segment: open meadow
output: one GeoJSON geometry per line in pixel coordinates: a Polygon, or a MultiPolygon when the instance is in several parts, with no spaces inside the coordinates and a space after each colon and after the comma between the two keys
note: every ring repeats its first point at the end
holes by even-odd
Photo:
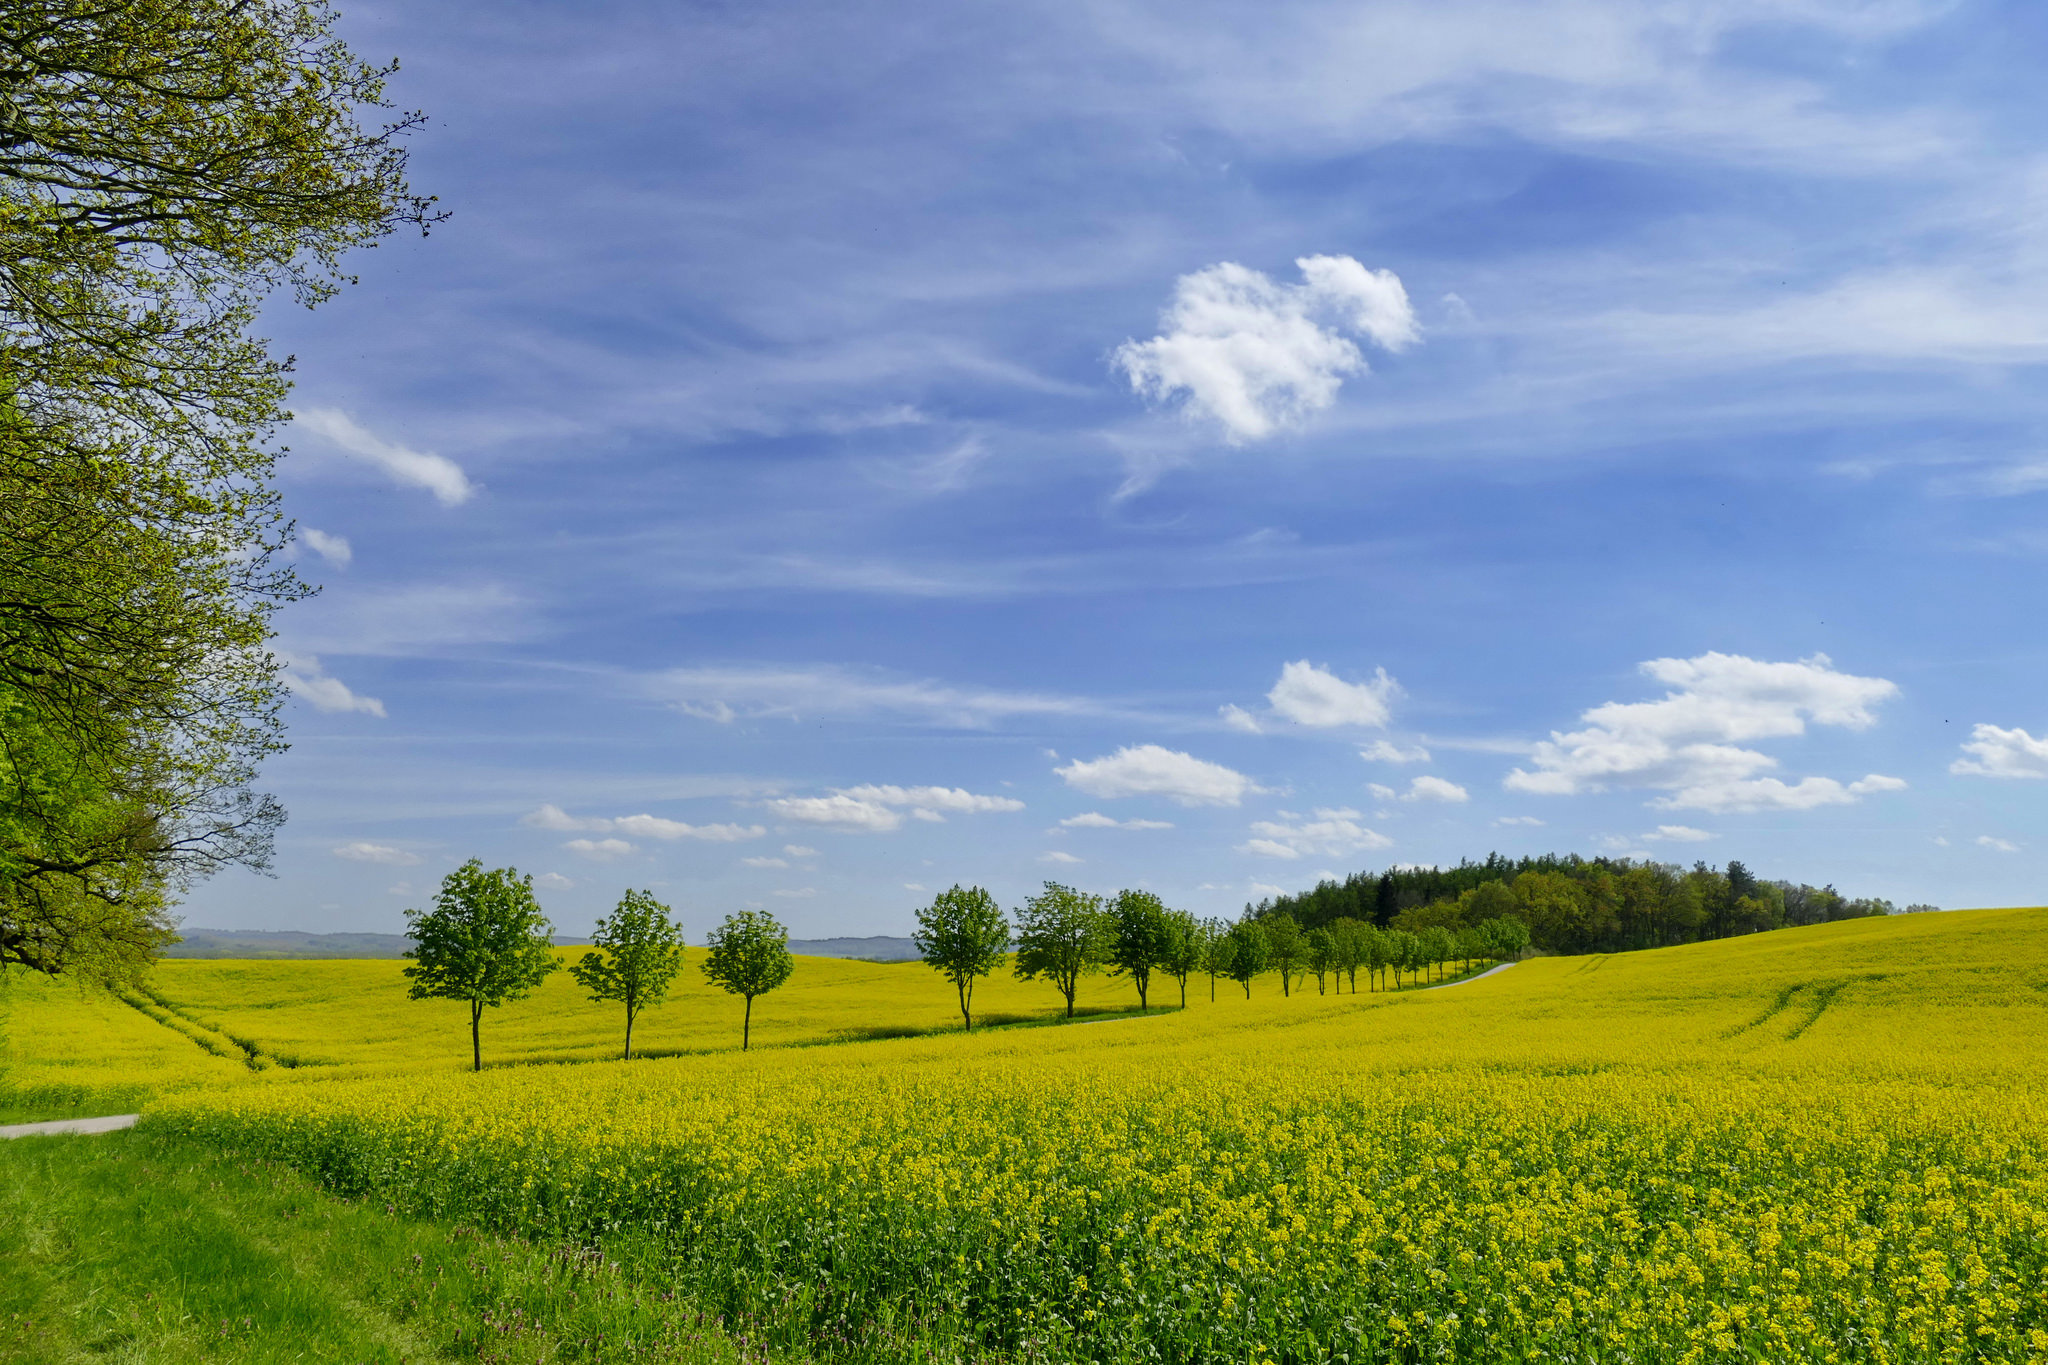
{"type": "MultiPolygon", "coordinates": [[[[505,1066],[465,1075],[457,1021],[401,997],[391,963],[190,963],[158,971],[159,993],[213,1026],[342,1064],[257,1069],[215,1057],[160,1024],[163,1052],[150,1055],[118,1012],[102,1080],[159,1085],[142,1128],[297,1167],[331,1188],[415,1212],[548,1239],[655,1238],[677,1292],[728,1317],[750,1315],[778,1351],[805,1356],[907,1358],[922,1350],[1016,1359],[2042,1360],[2048,1344],[2048,909],[1866,919],[1642,953],[1538,959],[1453,989],[1380,995],[1193,993],[1186,1012],[1019,1029],[562,1065],[505,1066]],[[259,982],[307,982],[304,1012],[259,982]]],[[[853,1038],[855,1028],[944,1022],[944,984],[923,968],[804,961],[816,998],[784,1015],[785,1039],[853,1038]]],[[[491,1021],[498,1056],[597,1057],[607,1048],[603,1016],[553,987],[491,1021]]],[[[47,1028],[86,1028],[85,1005],[16,983],[7,1034],[17,1057],[47,1028]]],[[[682,994],[669,1008],[665,1048],[711,1047],[730,1003],[682,994]]],[[[1104,1003],[1128,992],[1098,977],[1089,988],[1104,1003]]]]}

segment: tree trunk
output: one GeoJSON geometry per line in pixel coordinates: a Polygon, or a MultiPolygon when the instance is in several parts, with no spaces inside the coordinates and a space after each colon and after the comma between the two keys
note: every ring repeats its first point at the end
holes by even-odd
{"type": "Polygon", "coordinates": [[[631,1039],[635,1017],[635,1009],[629,1004],[627,1008],[625,1042],[623,1060],[630,1060],[631,1054],[631,1039]]]}
{"type": "Polygon", "coordinates": [[[971,1014],[970,1010],[972,985],[969,981],[956,982],[960,1005],[962,1011],[965,1031],[971,1032],[971,1014]]]}
{"type": "Polygon", "coordinates": [[[1179,978],[1180,996],[1180,1007],[1185,1010],[1186,1000],[1186,977],[1179,978]]]}
{"type": "Polygon", "coordinates": [[[477,1072],[481,1071],[480,1050],[480,1018],[482,1007],[481,1001],[472,1000],[472,1033],[473,1055],[473,1070],[477,1072]]]}
{"type": "Polygon", "coordinates": [[[749,1049],[750,1041],[750,1023],[752,995],[745,996],[745,1012],[743,1018],[743,1052],[749,1049]]]}

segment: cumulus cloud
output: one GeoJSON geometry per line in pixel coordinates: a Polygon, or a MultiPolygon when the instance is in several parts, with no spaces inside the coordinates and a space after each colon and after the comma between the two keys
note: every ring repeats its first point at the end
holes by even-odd
{"type": "Polygon", "coordinates": [[[1979,846],[1999,852],[2010,853],[2016,853],[2020,850],[2017,845],[2009,841],[1989,835],[1979,835],[1974,842],[1979,846]]]}
{"type": "Polygon", "coordinates": [[[1383,668],[1375,670],[1373,678],[1361,683],[1346,682],[1324,667],[1300,659],[1283,665],[1280,678],[1266,696],[1275,716],[1311,728],[1386,725],[1391,717],[1390,702],[1401,690],[1383,668]]]}
{"type": "Polygon", "coordinates": [[[1655,831],[1641,836],[1642,840],[1648,842],[1698,842],[1710,840],[1716,837],[1712,833],[1684,825],[1665,824],[1658,826],[1655,831]]]}
{"type": "Polygon", "coordinates": [[[1153,744],[1121,747],[1115,754],[1088,761],[1077,760],[1054,771],[1071,786],[1090,795],[1106,799],[1145,795],[1162,796],[1184,806],[1237,806],[1245,795],[1259,790],[1250,778],[1226,767],[1153,744]]]}
{"type": "Polygon", "coordinates": [[[1531,816],[1506,816],[1495,819],[1492,823],[1497,826],[1504,827],[1542,827],[1547,823],[1539,818],[1531,816]]]}
{"type": "Polygon", "coordinates": [[[282,667],[278,676],[292,692],[320,711],[330,713],[362,713],[382,718],[386,715],[384,704],[377,698],[357,694],[338,679],[326,675],[318,657],[309,654],[281,655],[282,667]]]}
{"type": "Polygon", "coordinates": [[[382,439],[365,429],[341,410],[333,408],[313,408],[296,413],[295,424],[319,436],[345,452],[371,461],[400,483],[428,490],[443,506],[458,506],[474,495],[475,487],[455,461],[434,453],[417,451],[382,439]]]}
{"type": "Polygon", "coordinates": [[[1081,863],[1083,860],[1076,856],[1062,851],[1054,850],[1040,854],[1038,861],[1053,864],[1072,865],[1081,863]]]}
{"type": "Polygon", "coordinates": [[[1399,799],[1409,802],[1463,803],[1469,800],[1469,792],[1463,787],[1446,779],[1430,775],[1421,775],[1412,779],[1409,790],[1399,799]]]}
{"type": "Polygon", "coordinates": [[[776,889],[773,894],[779,897],[797,899],[814,897],[817,893],[815,888],[808,887],[776,889]]]}
{"type": "Polygon", "coordinates": [[[727,823],[695,825],[645,814],[616,817],[575,817],[553,804],[545,804],[521,819],[521,825],[559,832],[620,833],[637,837],[673,841],[686,838],[715,842],[731,842],[762,837],[767,831],[760,825],[743,826],[727,823]]]}
{"type": "Polygon", "coordinates": [[[744,857],[740,860],[744,866],[760,869],[788,869],[790,865],[787,859],[776,857],[744,857]]]}
{"type": "Polygon", "coordinates": [[[1283,814],[1283,821],[1258,821],[1249,826],[1253,837],[1239,847],[1239,851],[1286,860],[1293,860],[1316,854],[1335,856],[1391,845],[1390,839],[1359,824],[1361,813],[1348,808],[1316,809],[1310,819],[1283,814]]]}
{"type": "Polygon", "coordinates": [[[597,861],[610,861],[627,855],[635,851],[635,846],[628,841],[612,838],[597,840],[582,838],[565,842],[564,847],[581,856],[597,861]]]}
{"type": "Polygon", "coordinates": [[[393,847],[367,842],[357,841],[335,847],[331,851],[334,856],[346,860],[392,866],[415,866],[423,861],[420,855],[393,847]]]}
{"type": "Polygon", "coordinates": [[[1232,445],[1258,439],[1332,405],[1345,377],[1369,370],[1353,335],[1393,352],[1418,340],[1419,330],[1402,282],[1389,270],[1372,271],[1350,256],[1313,256],[1296,259],[1304,279],[1300,285],[1280,284],[1259,271],[1226,261],[1181,277],[1161,318],[1161,334],[1145,342],[1128,340],[1113,353],[1112,362],[1140,395],[1160,403],[1178,400],[1188,417],[1216,422],[1232,445]]]}
{"type": "Polygon", "coordinates": [[[942,812],[971,814],[1023,810],[1024,802],[1009,797],[978,795],[961,789],[930,786],[913,787],[869,784],[833,791],[827,796],[777,798],[763,804],[784,819],[859,832],[889,832],[901,827],[905,807],[913,818],[931,822],[943,822],[942,812]]]}
{"type": "Polygon", "coordinates": [[[1558,733],[1533,747],[1531,769],[1515,768],[1503,782],[1509,790],[1554,796],[1623,787],[1666,792],[1650,803],[1658,808],[1718,811],[1793,810],[1851,803],[1864,794],[1903,789],[1903,780],[1876,774],[1846,784],[1833,778],[1808,777],[1794,783],[1759,775],[1777,766],[1776,759],[1743,743],[1804,734],[1808,722],[1860,731],[1876,723],[1874,706],[1897,695],[1895,683],[1838,672],[1824,654],[1793,662],[1770,662],[1712,652],[1690,659],[1663,658],[1643,663],[1641,673],[1672,688],[1660,701],[1605,704],[1582,713],[1585,729],[1558,733]]]}
{"type": "Polygon", "coordinates": [[[1089,812],[1060,820],[1059,825],[1064,828],[1122,829],[1131,830],[1159,830],[1175,828],[1172,822],[1144,819],[1119,820],[1098,812],[1089,812]]]}
{"type": "Polygon", "coordinates": [[[1426,748],[1419,746],[1402,747],[1381,738],[1360,749],[1360,756],[1367,761],[1397,764],[1405,764],[1430,761],[1432,756],[1426,748]]]}
{"type": "Polygon", "coordinates": [[[573,888],[576,883],[571,879],[556,872],[547,872],[535,877],[535,885],[545,890],[565,890],[573,888]]]}
{"type": "Polygon", "coordinates": [[[299,537],[306,546],[335,568],[347,568],[352,561],[352,546],[345,537],[308,527],[300,530],[299,537]]]}
{"type": "Polygon", "coordinates": [[[1261,734],[1263,731],[1256,718],[1249,712],[1234,704],[1225,704],[1219,708],[1219,714],[1225,727],[1242,733],[1261,734]]]}
{"type": "Polygon", "coordinates": [[[790,857],[798,859],[809,858],[817,856],[818,850],[805,846],[794,844],[786,844],[783,848],[783,852],[790,857]]]}
{"type": "Polygon", "coordinates": [[[1961,745],[1962,751],[1972,757],[1958,759],[1949,766],[1952,773],[2003,778],[2048,778],[2048,738],[2036,738],[2023,728],[2004,729],[1994,725],[1979,723],[1974,726],[1970,740],[1961,745]]]}

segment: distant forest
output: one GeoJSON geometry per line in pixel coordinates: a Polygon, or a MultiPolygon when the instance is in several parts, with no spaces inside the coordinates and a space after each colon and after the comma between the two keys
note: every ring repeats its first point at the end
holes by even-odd
{"type": "MultiPolygon", "coordinates": [[[[1463,861],[1450,868],[1396,868],[1323,881],[1312,890],[1246,905],[1246,918],[1292,917],[1305,928],[1320,928],[1342,917],[1412,932],[1436,926],[1457,930],[1506,914],[1528,924],[1533,947],[1561,954],[1634,950],[1837,920],[1898,913],[1896,906],[1880,898],[1847,899],[1832,887],[1758,879],[1738,860],[1718,869],[1699,861],[1690,870],[1674,864],[1552,854],[1514,859],[1493,852],[1482,862],[1463,861]]],[[[1936,909],[1914,904],[1908,912],[1936,909]]]]}

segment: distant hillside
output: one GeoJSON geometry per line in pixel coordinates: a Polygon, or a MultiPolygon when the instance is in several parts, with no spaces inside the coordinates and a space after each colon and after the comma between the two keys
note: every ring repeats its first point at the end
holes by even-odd
{"type": "MultiPolygon", "coordinates": [[[[399,958],[412,944],[404,935],[365,933],[314,934],[295,931],[232,931],[203,928],[182,929],[183,941],[164,950],[166,958],[223,959],[352,959],[399,958]]],[[[883,936],[790,940],[790,951],[803,955],[885,961],[909,960],[919,956],[909,939],[883,936]]],[[[561,946],[589,944],[588,937],[556,936],[555,943],[561,946]]]]}

